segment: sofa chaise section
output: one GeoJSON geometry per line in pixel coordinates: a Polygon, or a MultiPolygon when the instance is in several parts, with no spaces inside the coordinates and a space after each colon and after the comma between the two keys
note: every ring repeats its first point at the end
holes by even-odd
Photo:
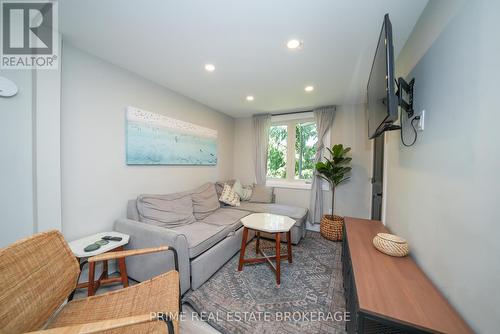
{"type": "MultiPolygon", "coordinates": [[[[131,249],[164,245],[170,245],[177,248],[179,259],[179,266],[181,285],[181,293],[186,292],[189,288],[196,289],[210,277],[241,248],[242,228],[241,218],[249,214],[249,212],[231,209],[218,209],[209,214],[205,214],[199,217],[204,218],[191,223],[169,228],[142,222],[137,206],[137,200],[130,200],[127,205],[127,219],[118,219],[115,223],[114,230],[131,235],[130,241],[127,247],[131,249]]],[[[143,281],[173,268],[173,258],[155,255],[127,259],[127,270],[130,277],[138,281],[143,281]]]]}
{"type": "MultiPolygon", "coordinates": [[[[292,243],[297,244],[304,235],[307,210],[290,206],[272,203],[254,203],[244,202],[238,207],[220,207],[214,184],[208,183],[191,191],[165,195],[141,195],[136,199],[127,202],[127,219],[118,219],[115,223],[115,230],[130,235],[130,241],[126,248],[134,249],[166,245],[175,247],[178,253],[178,259],[181,289],[181,294],[190,289],[196,290],[240,250],[243,230],[241,219],[253,212],[265,212],[289,216],[297,221],[291,229],[292,243]]],[[[138,281],[144,281],[174,268],[173,257],[169,254],[154,254],[136,258],[127,258],[127,270],[130,277],[138,281]]],[[[248,242],[254,237],[254,232],[250,231],[248,242]]]]}

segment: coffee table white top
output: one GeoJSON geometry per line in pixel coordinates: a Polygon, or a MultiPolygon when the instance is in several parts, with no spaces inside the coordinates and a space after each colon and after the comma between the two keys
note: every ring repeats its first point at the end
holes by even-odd
{"type": "Polygon", "coordinates": [[[268,213],[253,213],[241,219],[242,224],[246,227],[252,229],[271,233],[288,232],[295,223],[295,221],[289,217],[285,216],[272,214],[268,213]]]}
{"type": "Polygon", "coordinates": [[[129,235],[124,234],[117,232],[103,232],[92,235],[79,239],[70,242],[69,245],[74,255],[79,258],[89,257],[101,254],[112,250],[118,247],[128,244],[129,240],[129,235]],[[99,249],[89,252],[84,251],[84,248],[91,244],[92,244],[99,240],[105,236],[121,237],[123,239],[120,241],[115,241],[109,240],[108,244],[101,246],[99,249]]]}

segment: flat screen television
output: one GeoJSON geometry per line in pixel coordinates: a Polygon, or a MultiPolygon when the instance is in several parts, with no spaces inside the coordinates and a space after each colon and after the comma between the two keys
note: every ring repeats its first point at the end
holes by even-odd
{"type": "Polygon", "coordinates": [[[401,127],[392,125],[398,118],[398,97],[395,91],[394,62],[394,55],[392,35],[392,26],[387,13],[384,19],[371,69],[367,87],[368,128],[368,135],[370,139],[380,135],[385,131],[399,129],[401,127]]]}

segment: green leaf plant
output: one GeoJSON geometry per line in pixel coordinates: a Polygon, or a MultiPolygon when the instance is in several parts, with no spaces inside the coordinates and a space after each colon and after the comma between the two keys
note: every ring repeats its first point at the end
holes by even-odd
{"type": "Polygon", "coordinates": [[[347,153],[352,150],[349,146],[344,148],[342,144],[337,144],[330,148],[326,148],[330,154],[330,158],[324,157],[326,161],[316,162],[315,169],[318,175],[329,183],[332,190],[332,216],[334,212],[335,196],[335,188],[339,185],[350,179],[348,175],[352,169],[349,165],[352,159],[351,157],[347,157],[347,153]]]}

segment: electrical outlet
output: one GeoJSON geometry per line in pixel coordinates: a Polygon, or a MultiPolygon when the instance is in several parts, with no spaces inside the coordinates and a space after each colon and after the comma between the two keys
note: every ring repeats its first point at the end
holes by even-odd
{"type": "Polygon", "coordinates": [[[422,110],[420,116],[419,114],[420,118],[418,121],[417,125],[417,129],[418,131],[422,131],[424,130],[425,118],[425,110],[422,110]]]}

